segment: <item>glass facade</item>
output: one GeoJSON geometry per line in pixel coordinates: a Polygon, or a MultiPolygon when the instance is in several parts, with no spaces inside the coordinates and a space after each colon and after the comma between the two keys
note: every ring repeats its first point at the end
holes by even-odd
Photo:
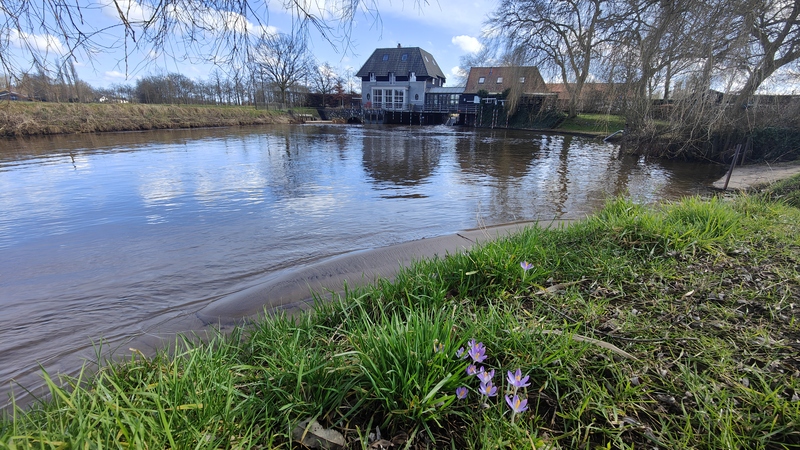
{"type": "Polygon", "coordinates": [[[406,110],[407,98],[406,93],[404,89],[384,89],[372,88],[373,107],[380,109],[395,110],[406,110]]]}

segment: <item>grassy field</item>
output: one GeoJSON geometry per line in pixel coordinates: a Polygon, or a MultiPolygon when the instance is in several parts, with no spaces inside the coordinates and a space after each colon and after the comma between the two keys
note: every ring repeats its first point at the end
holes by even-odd
{"type": "Polygon", "coordinates": [[[275,111],[257,110],[252,107],[240,106],[163,105],[126,104],[18,102],[0,102],[0,136],[17,136],[115,131],[128,131],[158,129],[270,124],[275,123],[287,123],[292,119],[285,111],[275,111]]]}
{"type": "Polygon", "coordinates": [[[800,210],[784,201],[800,182],[798,178],[765,192],[726,199],[689,199],[649,209],[622,199],[611,199],[600,213],[561,229],[536,228],[442,259],[420,262],[391,281],[350,291],[333,301],[319,301],[313,312],[296,317],[274,316],[201,346],[181,341],[175,354],[147,358],[134,351],[126,364],[106,365],[97,374],[68,380],[65,388],[51,381],[52,398],[0,421],[0,448],[298,448],[297,441],[312,445],[311,439],[355,449],[382,448],[641,449],[776,449],[800,447],[800,273],[800,210]]]}
{"type": "Polygon", "coordinates": [[[556,131],[560,131],[587,134],[602,136],[607,136],[617,131],[625,129],[625,119],[621,116],[601,114],[580,114],[574,118],[567,118],[557,127],[556,131]]]}

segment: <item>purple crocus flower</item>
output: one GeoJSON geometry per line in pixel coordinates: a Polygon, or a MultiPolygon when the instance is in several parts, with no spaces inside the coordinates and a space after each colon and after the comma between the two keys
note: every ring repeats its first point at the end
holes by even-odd
{"type": "Polygon", "coordinates": [[[521,399],[516,395],[514,395],[513,399],[509,396],[505,396],[505,400],[514,414],[523,412],[527,410],[527,402],[528,402],[527,398],[521,399]]]}
{"type": "Polygon", "coordinates": [[[462,359],[467,357],[466,350],[463,348],[465,347],[461,347],[456,351],[455,355],[458,359],[462,359]]]}
{"type": "Polygon", "coordinates": [[[525,272],[526,270],[526,272],[532,268],[533,268],[533,264],[530,263],[526,261],[524,261],[520,263],[520,265],[525,272]]]}
{"type": "Polygon", "coordinates": [[[510,371],[507,372],[507,379],[510,385],[516,388],[526,387],[530,385],[530,383],[527,383],[529,379],[529,376],[522,377],[522,373],[520,369],[517,369],[515,373],[513,373],[510,371]]]}
{"type": "Polygon", "coordinates": [[[485,361],[487,357],[486,354],[486,349],[483,343],[479,342],[475,344],[473,340],[468,351],[469,356],[473,359],[474,362],[479,363],[485,361]]]}
{"type": "Polygon", "coordinates": [[[491,379],[489,382],[483,383],[480,384],[479,391],[482,395],[489,397],[495,396],[497,392],[497,388],[496,386],[492,384],[491,379]]]}
{"type": "Polygon", "coordinates": [[[476,365],[472,364],[466,368],[466,371],[467,375],[476,375],[478,372],[476,365]]]}
{"type": "Polygon", "coordinates": [[[488,371],[483,370],[483,367],[481,367],[481,370],[477,373],[477,377],[480,379],[481,383],[486,383],[491,381],[495,373],[495,371],[493,368],[492,370],[487,372],[488,371]]]}
{"type": "Polygon", "coordinates": [[[458,399],[464,399],[467,397],[468,393],[467,387],[460,387],[456,388],[456,395],[458,399]]]}

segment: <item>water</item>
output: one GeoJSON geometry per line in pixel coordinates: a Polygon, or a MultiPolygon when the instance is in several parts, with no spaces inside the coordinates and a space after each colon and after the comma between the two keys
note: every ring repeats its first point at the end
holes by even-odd
{"type": "Polygon", "coordinates": [[[380,247],[486,225],[531,219],[580,218],[599,208],[608,196],[624,193],[643,203],[700,193],[725,170],[717,166],[658,163],[635,158],[616,158],[617,147],[581,138],[508,130],[465,130],[443,127],[358,127],[307,125],[260,128],[191,130],[52,137],[0,142],[0,302],[4,326],[0,330],[0,393],[4,402],[15,381],[29,387],[40,384],[39,363],[51,371],[74,372],[101,341],[106,348],[123,348],[135,337],[166,335],[166,323],[190,316],[212,301],[255,284],[269,274],[347,252],[380,247]]]}

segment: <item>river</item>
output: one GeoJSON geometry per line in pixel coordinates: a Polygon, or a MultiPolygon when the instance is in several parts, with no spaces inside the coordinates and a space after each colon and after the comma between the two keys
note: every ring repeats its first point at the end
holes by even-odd
{"type": "Polygon", "coordinates": [[[4,404],[9,392],[40,385],[39,364],[51,372],[74,373],[84,359],[92,359],[97,347],[126,349],[131,340],[144,336],[169,337],[174,328],[164,324],[191,316],[209,303],[254,286],[269,275],[355,251],[384,247],[472,228],[515,221],[581,218],[600,208],[608,196],[625,194],[644,204],[701,193],[725,170],[715,165],[669,163],[617,156],[617,147],[585,138],[509,130],[478,130],[447,127],[288,125],[259,128],[181,130],[44,137],[0,141],[0,304],[4,325],[0,330],[0,395],[4,404]]]}

